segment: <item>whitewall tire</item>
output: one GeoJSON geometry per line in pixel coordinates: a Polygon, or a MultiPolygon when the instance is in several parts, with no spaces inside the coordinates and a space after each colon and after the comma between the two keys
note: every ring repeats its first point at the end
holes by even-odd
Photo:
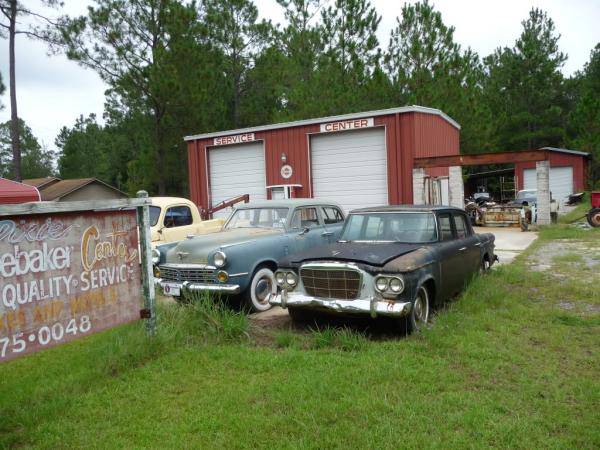
{"type": "Polygon", "coordinates": [[[246,296],[246,303],[252,312],[260,312],[265,311],[271,308],[269,302],[270,296],[276,294],[277,288],[273,271],[266,267],[259,267],[255,272],[252,277],[251,283],[247,289],[246,296]]]}

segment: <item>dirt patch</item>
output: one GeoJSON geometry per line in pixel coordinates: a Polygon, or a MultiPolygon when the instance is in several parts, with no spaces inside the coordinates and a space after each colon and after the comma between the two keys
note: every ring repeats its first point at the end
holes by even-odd
{"type": "Polygon", "coordinates": [[[561,239],[545,243],[537,248],[527,257],[526,264],[530,270],[542,273],[549,278],[548,289],[531,288],[533,301],[545,301],[549,299],[556,301],[555,307],[561,310],[587,315],[594,315],[600,313],[600,295],[597,290],[600,283],[600,243],[585,241],[561,239]],[[563,297],[557,302],[557,297],[563,297]]]}
{"type": "Polygon", "coordinates": [[[587,241],[561,240],[555,240],[546,243],[538,248],[528,256],[527,263],[530,269],[539,272],[544,272],[552,270],[553,274],[559,277],[561,276],[571,275],[569,268],[575,270],[585,268],[593,271],[594,281],[600,281],[600,273],[596,270],[600,262],[600,244],[594,244],[587,241]]]}

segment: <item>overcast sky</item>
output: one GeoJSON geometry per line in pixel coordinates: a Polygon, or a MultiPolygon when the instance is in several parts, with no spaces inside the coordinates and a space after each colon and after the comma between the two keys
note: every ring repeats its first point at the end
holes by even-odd
{"type": "MultiPolygon", "coordinates": [[[[501,1],[481,0],[438,0],[433,2],[437,10],[441,11],[445,24],[455,26],[455,40],[464,47],[470,47],[482,57],[488,55],[497,47],[512,46],[522,31],[521,21],[525,19],[533,6],[544,9],[555,22],[556,30],[561,34],[560,49],[569,55],[562,72],[568,76],[581,69],[588,60],[592,49],[600,40],[600,0],[505,0],[501,1]]],[[[77,117],[82,114],[86,116],[93,113],[102,118],[105,86],[94,72],[84,69],[62,56],[47,57],[45,45],[18,35],[16,49],[17,98],[19,116],[30,126],[38,139],[49,147],[54,148],[54,139],[62,126],[72,127],[77,117]]],[[[390,0],[370,0],[382,18],[378,34],[381,47],[387,47],[390,31],[394,27],[403,2],[390,0]]],[[[8,40],[0,40],[0,69],[4,83],[7,87],[5,94],[0,99],[5,108],[0,113],[0,122],[10,119],[8,83],[8,40]]],[[[270,19],[275,23],[284,23],[283,12],[274,0],[255,0],[262,17],[270,19]]],[[[66,11],[72,15],[84,13],[89,0],[64,0],[66,11]]],[[[29,0],[24,3],[37,3],[29,0]]]]}

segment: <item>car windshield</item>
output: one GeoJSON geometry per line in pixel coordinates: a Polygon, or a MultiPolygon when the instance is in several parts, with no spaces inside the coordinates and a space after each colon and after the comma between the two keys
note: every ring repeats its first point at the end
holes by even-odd
{"type": "Polygon", "coordinates": [[[397,213],[382,213],[351,214],[345,224],[342,234],[341,241],[366,241],[389,242],[418,243],[437,241],[437,232],[433,213],[426,212],[422,213],[401,212],[397,213]]]}
{"type": "Polygon", "coordinates": [[[160,216],[161,208],[157,206],[150,206],[149,208],[150,226],[154,226],[156,225],[158,221],[160,216]]]}
{"type": "Polygon", "coordinates": [[[533,197],[535,197],[536,193],[536,191],[534,190],[526,190],[518,192],[517,197],[519,199],[533,197]]]}
{"type": "Polygon", "coordinates": [[[235,210],[225,226],[225,229],[244,228],[284,228],[288,212],[288,208],[245,208],[235,210]]]}

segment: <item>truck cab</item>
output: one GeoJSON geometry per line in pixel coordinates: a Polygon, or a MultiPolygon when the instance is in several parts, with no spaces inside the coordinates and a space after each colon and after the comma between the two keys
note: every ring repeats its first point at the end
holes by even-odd
{"type": "Polygon", "coordinates": [[[196,205],[188,199],[176,197],[152,197],[152,206],[149,206],[152,243],[153,248],[157,245],[172,242],[180,241],[190,235],[195,235],[206,234],[220,231],[224,222],[223,219],[202,220],[200,213],[196,205]]]}

